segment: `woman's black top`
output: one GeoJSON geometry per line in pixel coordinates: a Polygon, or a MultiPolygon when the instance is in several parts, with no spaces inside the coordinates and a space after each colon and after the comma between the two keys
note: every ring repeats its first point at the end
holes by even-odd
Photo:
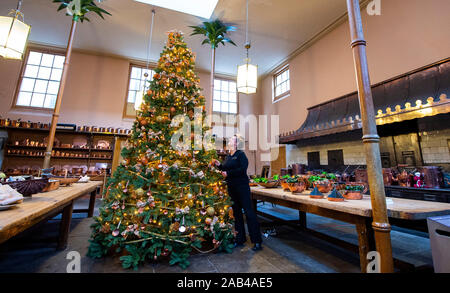
{"type": "Polygon", "coordinates": [[[249,184],[249,179],[247,173],[248,163],[248,159],[243,151],[238,150],[232,155],[228,155],[222,164],[218,168],[223,171],[227,173],[226,179],[227,183],[238,184],[249,184]]]}

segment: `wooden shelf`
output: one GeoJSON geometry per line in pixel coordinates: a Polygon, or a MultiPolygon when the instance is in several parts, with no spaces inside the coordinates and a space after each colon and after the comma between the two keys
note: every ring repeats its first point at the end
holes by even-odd
{"type": "MultiPolygon", "coordinates": [[[[73,148],[57,147],[53,147],[53,150],[58,150],[77,151],[82,151],[89,152],[87,151],[104,152],[113,152],[113,150],[111,149],[106,149],[86,148],[73,148]]],[[[45,150],[46,148],[47,147],[35,146],[16,145],[12,145],[8,144],[10,145],[6,145],[6,147],[11,148],[28,149],[45,150]]]]}
{"type": "MultiPolygon", "coordinates": [[[[70,134],[91,135],[96,135],[113,136],[126,137],[130,135],[128,134],[121,134],[105,132],[87,132],[72,130],[64,130],[62,129],[58,130],[57,128],[56,132],[61,134],[65,133],[70,134]]],[[[12,130],[40,132],[49,132],[50,130],[51,129],[43,128],[30,128],[20,127],[4,126],[0,126],[0,129],[7,129],[12,130]]]]}

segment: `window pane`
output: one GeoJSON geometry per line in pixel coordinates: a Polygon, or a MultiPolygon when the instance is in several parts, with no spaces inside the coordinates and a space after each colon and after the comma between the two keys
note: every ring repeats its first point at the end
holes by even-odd
{"type": "Polygon", "coordinates": [[[228,88],[229,86],[227,81],[221,81],[221,91],[228,91],[228,88]]]}
{"type": "Polygon", "coordinates": [[[216,79],[215,81],[214,79],[214,89],[216,90],[220,90],[221,88],[221,81],[216,79]]]}
{"type": "Polygon", "coordinates": [[[286,91],[289,91],[290,89],[290,83],[289,79],[286,83],[286,91]]]}
{"type": "Polygon", "coordinates": [[[36,65],[40,65],[42,54],[37,52],[30,52],[28,59],[28,63],[26,64],[36,65]]]}
{"type": "Polygon", "coordinates": [[[233,114],[236,114],[237,112],[237,104],[235,103],[230,103],[229,106],[229,112],[233,114]]]}
{"type": "Polygon", "coordinates": [[[44,106],[46,108],[54,108],[56,103],[56,100],[57,96],[55,95],[46,95],[44,106]]]}
{"type": "Polygon", "coordinates": [[[220,101],[214,101],[213,104],[213,111],[218,112],[222,111],[221,110],[221,106],[220,101]]]}
{"type": "Polygon", "coordinates": [[[51,69],[52,68],[44,67],[40,67],[39,71],[38,78],[43,79],[50,79],[51,69]]]}
{"type": "Polygon", "coordinates": [[[41,93],[46,93],[48,84],[48,81],[42,80],[36,80],[35,89],[34,87],[34,92],[41,93]]]}
{"type": "Polygon", "coordinates": [[[31,101],[31,98],[32,94],[28,92],[20,92],[18,97],[17,104],[19,106],[29,106],[31,101]]]}
{"type": "Polygon", "coordinates": [[[141,75],[141,69],[137,67],[133,67],[132,69],[131,78],[138,79],[140,79],[141,75]]]}
{"type": "Polygon", "coordinates": [[[45,96],[44,94],[40,94],[34,93],[32,97],[31,106],[36,107],[43,107],[43,103],[44,103],[45,96]]]}
{"type": "Polygon", "coordinates": [[[23,78],[23,80],[21,86],[21,91],[25,91],[32,92],[34,87],[35,81],[34,79],[27,78],[23,78]]]}
{"type": "Polygon", "coordinates": [[[132,79],[130,82],[130,90],[132,90],[136,91],[140,90],[140,80],[132,79]]]}
{"type": "Polygon", "coordinates": [[[221,112],[228,112],[229,109],[228,104],[227,102],[222,102],[221,105],[221,112]]]}
{"type": "Polygon", "coordinates": [[[228,99],[229,93],[226,91],[222,91],[221,94],[221,100],[224,101],[228,101],[228,99]]]}
{"type": "Polygon", "coordinates": [[[282,93],[280,92],[280,88],[278,85],[276,88],[276,96],[278,96],[282,93]]]}
{"type": "Polygon", "coordinates": [[[232,102],[236,102],[236,92],[230,92],[229,95],[229,101],[232,102]]]}
{"type": "Polygon", "coordinates": [[[48,86],[47,93],[53,95],[57,95],[59,90],[59,82],[50,81],[48,86]]]}
{"type": "Polygon", "coordinates": [[[35,78],[37,77],[39,68],[38,66],[28,65],[27,65],[24,76],[26,77],[30,77],[35,78]]]}
{"type": "Polygon", "coordinates": [[[63,56],[55,56],[53,67],[56,68],[62,69],[64,66],[65,57],[63,56]]]}
{"type": "Polygon", "coordinates": [[[287,92],[286,91],[286,83],[282,83],[281,86],[281,93],[287,92]]]}
{"type": "Polygon", "coordinates": [[[286,81],[287,79],[287,75],[286,71],[282,73],[281,78],[282,81],[286,81]]]}
{"type": "Polygon", "coordinates": [[[286,71],[287,79],[291,78],[290,77],[290,73],[289,70],[286,71]]]}
{"type": "Polygon", "coordinates": [[[219,100],[220,100],[221,96],[220,98],[220,93],[222,93],[218,90],[214,90],[214,97],[212,98],[219,100]]]}
{"type": "Polygon", "coordinates": [[[230,82],[229,85],[229,92],[236,92],[236,83],[234,82],[230,82]]]}
{"type": "Polygon", "coordinates": [[[59,81],[61,80],[62,70],[63,69],[53,69],[51,74],[51,78],[50,79],[52,80],[59,81]]]}
{"type": "Polygon", "coordinates": [[[128,96],[128,100],[127,98],[128,103],[135,103],[135,99],[136,93],[135,91],[130,90],[128,96]]]}
{"type": "Polygon", "coordinates": [[[49,67],[52,67],[54,58],[54,55],[47,54],[44,54],[42,55],[41,66],[49,67]]]}
{"type": "Polygon", "coordinates": [[[281,76],[277,76],[276,79],[276,85],[279,85],[281,82],[281,76]]]}

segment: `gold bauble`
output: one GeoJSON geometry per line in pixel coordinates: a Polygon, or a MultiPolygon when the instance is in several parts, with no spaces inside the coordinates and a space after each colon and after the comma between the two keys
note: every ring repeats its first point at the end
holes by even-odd
{"type": "Polygon", "coordinates": [[[209,216],[214,216],[215,212],[215,209],[212,207],[208,207],[206,211],[209,216]]]}

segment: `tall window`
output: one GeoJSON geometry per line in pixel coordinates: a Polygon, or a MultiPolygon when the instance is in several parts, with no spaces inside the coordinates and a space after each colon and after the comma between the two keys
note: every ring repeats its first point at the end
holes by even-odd
{"type": "Polygon", "coordinates": [[[151,81],[155,72],[153,70],[138,66],[132,65],[130,69],[130,75],[127,99],[125,112],[125,116],[129,117],[133,117],[137,114],[134,108],[134,104],[136,100],[137,95],[141,92],[145,91],[149,86],[149,81],[151,81]],[[145,73],[149,73],[147,77],[145,77],[145,73]]]}
{"type": "Polygon", "coordinates": [[[237,114],[237,95],[236,82],[224,80],[216,79],[214,81],[213,112],[233,114],[237,114]]]}
{"type": "Polygon", "coordinates": [[[281,70],[281,71],[274,75],[274,98],[273,100],[274,102],[283,98],[289,95],[290,91],[290,76],[289,67],[285,67],[285,68],[281,70]]]}
{"type": "Polygon", "coordinates": [[[29,51],[22,77],[16,101],[16,106],[52,109],[54,108],[59,90],[60,82],[65,60],[65,56],[39,52],[35,51],[29,51]]]}

